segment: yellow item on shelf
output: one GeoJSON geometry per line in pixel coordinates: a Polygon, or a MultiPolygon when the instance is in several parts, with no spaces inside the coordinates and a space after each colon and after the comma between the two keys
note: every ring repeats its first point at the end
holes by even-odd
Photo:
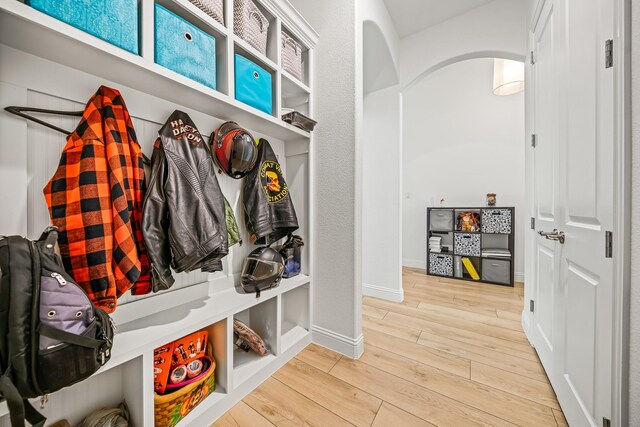
{"type": "Polygon", "coordinates": [[[462,257],[461,260],[465,267],[467,271],[471,276],[473,280],[480,280],[480,277],[477,272],[470,259],[466,257],[462,257]]]}

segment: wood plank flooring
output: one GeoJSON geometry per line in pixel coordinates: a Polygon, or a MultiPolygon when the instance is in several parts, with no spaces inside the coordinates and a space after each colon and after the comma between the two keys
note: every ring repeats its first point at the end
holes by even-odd
{"type": "Polygon", "coordinates": [[[420,270],[403,269],[405,301],[401,304],[364,297],[363,322],[365,353],[359,360],[353,360],[312,344],[211,426],[218,427],[291,426],[365,426],[384,427],[457,426],[512,426],[561,427],[567,425],[555,395],[535,352],[527,341],[520,325],[520,315],[523,305],[523,288],[521,284],[511,288],[434,278],[420,270]]]}

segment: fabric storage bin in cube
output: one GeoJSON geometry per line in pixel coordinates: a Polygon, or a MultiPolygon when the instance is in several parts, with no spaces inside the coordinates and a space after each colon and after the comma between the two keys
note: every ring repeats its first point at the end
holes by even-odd
{"type": "Polygon", "coordinates": [[[273,103],[272,92],[272,77],[270,73],[250,60],[238,54],[235,54],[235,98],[240,101],[264,112],[268,114],[272,114],[273,103]]]}
{"type": "Polygon", "coordinates": [[[454,277],[459,278],[463,278],[464,274],[464,268],[462,262],[462,257],[460,256],[455,256],[454,261],[454,277]]]}
{"type": "Polygon", "coordinates": [[[268,37],[269,21],[252,0],[234,0],[234,33],[261,53],[266,56],[267,42],[268,37]]]}
{"type": "Polygon", "coordinates": [[[482,280],[490,282],[505,284],[511,284],[511,266],[510,261],[504,260],[482,259],[482,280]]]}
{"type": "Polygon", "coordinates": [[[454,252],[456,255],[471,256],[481,256],[481,243],[479,234],[465,233],[455,233],[454,238],[454,252]]]}
{"type": "Polygon", "coordinates": [[[434,253],[429,253],[429,274],[433,275],[444,276],[450,277],[453,276],[453,256],[434,253]]]}
{"type": "Polygon", "coordinates": [[[211,88],[216,89],[216,41],[214,37],[206,33],[177,15],[156,3],[155,8],[155,62],[158,64],[211,88]]]}
{"type": "Polygon", "coordinates": [[[510,209],[483,209],[481,217],[481,225],[483,233],[510,234],[512,231],[512,217],[510,209]]]}
{"type": "Polygon", "coordinates": [[[429,227],[431,231],[452,231],[454,226],[454,219],[453,210],[449,209],[432,209],[429,214],[430,220],[430,227],[429,227]]]}
{"type": "Polygon", "coordinates": [[[137,55],[139,53],[138,6],[138,0],[27,0],[26,3],[36,9],[110,43],[137,55]]]}
{"type": "Polygon", "coordinates": [[[302,53],[302,46],[294,39],[283,30],[281,35],[282,37],[282,65],[284,69],[300,81],[302,81],[302,64],[303,60],[302,53]]]}

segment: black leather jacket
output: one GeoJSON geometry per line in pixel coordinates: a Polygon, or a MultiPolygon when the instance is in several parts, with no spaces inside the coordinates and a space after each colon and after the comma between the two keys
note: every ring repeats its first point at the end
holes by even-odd
{"type": "Polygon", "coordinates": [[[161,129],[153,151],[150,180],[144,202],[142,224],[144,240],[149,256],[154,292],[170,288],[174,282],[170,266],[177,272],[199,269],[210,272],[223,270],[221,260],[228,253],[224,198],[217,180],[214,164],[206,143],[187,114],[176,110],[161,129]]]}
{"type": "Polygon", "coordinates": [[[258,159],[255,167],[247,176],[245,180],[243,195],[246,225],[250,232],[252,243],[259,244],[270,244],[284,237],[298,229],[298,221],[289,190],[282,173],[281,167],[268,141],[260,138],[258,149],[258,159]]]}

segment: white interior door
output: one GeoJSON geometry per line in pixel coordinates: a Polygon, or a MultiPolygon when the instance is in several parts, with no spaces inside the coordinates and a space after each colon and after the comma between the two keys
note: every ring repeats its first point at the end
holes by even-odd
{"type": "Polygon", "coordinates": [[[538,352],[570,425],[575,426],[601,426],[604,418],[610,418],[611,411],[612,323],[612,260],[605,255],[606,232],[613,229],[613,209],[614,91],[613,70],[605,67],[605,41],[613,37],[613,2],[609,0],[544,0],[532,29],[535,64],[532,69],[536,145],[533,149],[536,231],[564,233],[564,243],[537,235],[534,254],[535,309],[530,337],[538,352]]]}
{"type": "MultiPolygon", "coordinates": [[[[536,147],[533,152],[534,178],[534,199],[535,221],[537,229],[553,230],[559,228],[560,204],[558,187],[559,179],[559,113],[558,90],[560,86],[557,70],[559,62],[557,48],[558,16],[551,2],[546,1],[533,30],[533,46],[535,65],[532,70],[535,140],[536,147]]],[[[557,246],[554,242],[537,238],[535,246],[534,278],[535,282],[534,299],[536,307],[534,311],[532,341],[547,372],[551,376],[553,366],[555,337],[557,327],[554,312],[557,303],[556,290],[558,286],[558,263],[557,246]]]]}

